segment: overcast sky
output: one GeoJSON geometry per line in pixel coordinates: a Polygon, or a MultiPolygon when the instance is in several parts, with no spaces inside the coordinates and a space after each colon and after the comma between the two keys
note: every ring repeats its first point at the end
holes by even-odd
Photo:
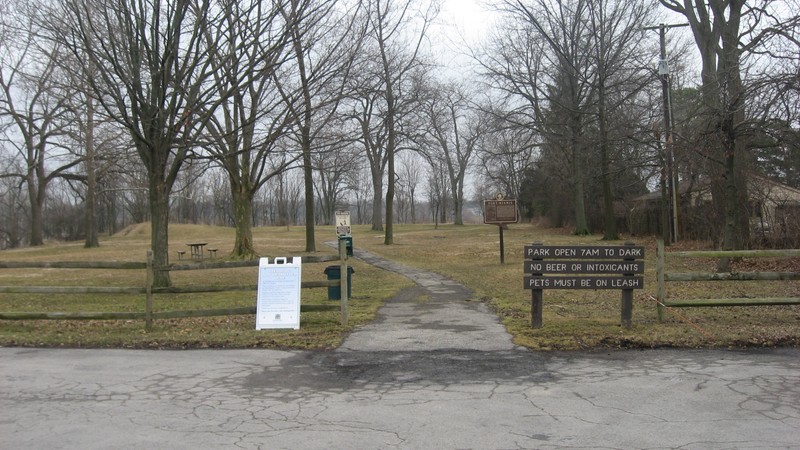
{"type": "MultiPolygon", "coordinates": [[[[499,20],[499,14],[486,5],[490,0],[442,0],[442,9],[432,36],[443,36],[443,38],[433,37],[432,41],[437,62],[451,68],[457,76],[471,76],[469,64],[473,61],[466,55],[469,48],[479,46],[499,20]]],[[[686,22],[684,17],[659,6],[654,12],[658,15],[652,19],[657,23],[663,22],[670,24],[686,22]]],[[[691,42],[691,31],[687,28],[671,29],[668,36],[670,41],[679,39],[691,42]]],[[[658,31],[653,31],[648,37],[656,46],[658,42],[658,31]]],[[[692,58],[696,58],[694,46],[689,46],[689,51],[693,52],[692,58]]],[[[654,66],[658,61],[653,61],[654,66]]]]}
{"type": "Polygon", "coordinates": [[[485,7],[482,0],[442,0],[442,9],[438,18],[436,27],[432,31],[432,41],[437,62],[452,69],[455,76],[471,75],[469,66],[471,59],[467,56],[470,47],[478,45],[486,36],[495,20],[496,14],[485,7]]]}
{"type": "Polygon", "coordinates": [[[444,22],[452,22],[453,28],[461,33],[465,33],[471,37],[479,37],[488,29],[493,13],[484,7],[481,0],[444,0],[441,15],[444,22]]]}

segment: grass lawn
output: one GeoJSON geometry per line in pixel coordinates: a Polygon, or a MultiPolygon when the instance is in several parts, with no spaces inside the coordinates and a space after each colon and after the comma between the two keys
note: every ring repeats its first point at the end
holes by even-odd
{"type": "MultiPolygon", "coordinates": [[[[646,247],[645,290],[635,292],[632,329],[620,328],[620,291],[545,290],[543,328],[530,327],[530,291],[523,289],[523,246],[537,241],[549,245],[610,245],[597,236],[577,237],[564,230],[545,229],[517,223],[504,232],[505,264],[499,262],[499,235],[497,226],[395,225],[394,246],[383,245],[384,233],[371,231],[368,226],[353,227],[354,246],[403,263],[439,272],[467,285],[474,293],[473,301],[482,301],[493,307],[518,345],[544,350],[673,347],[728,347],[800,345],[800,306],[686,308],[666,312],[663,324],[656,317],[655,239],[650,237],[630,240],[646,247]]],[[[402,277],[350,260],[355,269],[348,327],[340,326],[337,311],[302,313],[300,330],[256,330],[253,315],[202,318],[155,320],[153,331],[146,332],[142,321],[0,321],[0,346],[178,348],[265,348],[334,349],[352,328],[372,320],[379,305],[412,282],[402,277]]],[[[84,250],[82,242],[51,242],[41,247],[0,251],[3,261],[144,261],[149,242],[149,224],[139,224],[102,240],[100,248],[84,250]]],[[[82,295],[0,294],[0,311],[144,311],[144,295],[82,295]]],[[[144,270],[10,269],[0,269],[0,286],[90,285],[95,286],[144,286],[144,270]]],[[[669,298],[704,298],[745,296],[800,297],[800,281],[768,282],[668,283],[669,298]]],[[[229,292],[225,293],[156,295],[156,311],[255,306],[255,292],[229,292]]],[[[217,257],[224,260],[233,245],[234,229],[195,225],[173,225],[170,229],[170,259],[176,263],[179,251],[189,251],[185,243],[201,241],[218,250],[217,257]]],[[[264,256],[304,256],[304,231],[303,227],[254,229],[255,249],[264,256]]],[[[252,268],[172,272],[174,286],[197,284],[256,284],[257,270],[252,268]]],[[[735,271],[800,271],[800,261],[793,259],[736,262],[735,271]]],[[[669,271],[712,271],[715,263],[712,259],[668,260],[669,271]]],[[[334,227],[317,227],[317,254],[335,254],[324,242],[334,240],[334,227]]],[[[302,304],[329,304],[326,288],[302,290],[302,304]]],[[[324,280],[325,263],[303,265],[303,281],[324,280]]],[[[667,251],[709,248],[704,243],[682,242],[667,251]]]]}

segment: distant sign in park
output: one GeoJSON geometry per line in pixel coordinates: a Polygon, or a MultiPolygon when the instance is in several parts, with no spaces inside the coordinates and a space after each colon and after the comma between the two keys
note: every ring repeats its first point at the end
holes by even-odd
{"type": "Polygon", "coordinates": [[[514,223],[518,222],[517,205],[516,199],[504,199],[503,196],[498,194],[496,199],[490,200],[484,200],[484,208],[485,212],[484,221],[485,224],[503,224],[514,223]]]}
{"type": "Polygon", "coordinates": [[[497,193],[494,199],[490,199],[484,200],[484,223],[496,225],[499,227],[500,248],[500,263],[504,265],[505,256],[503,230],[508,224],[518,222],[518,212],[516,199],[506,199],[503,193],[497,193]]]}
{"type": "Polygon", "coordinates": [[[337,236],[350,236],[352,231],[351,227],[350,214],[350,210],[336,210],[335,214],[336,232],[337,236]]]}

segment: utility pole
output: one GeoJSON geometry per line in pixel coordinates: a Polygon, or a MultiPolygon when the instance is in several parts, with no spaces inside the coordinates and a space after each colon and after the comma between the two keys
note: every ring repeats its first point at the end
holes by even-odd
{"type": "Polygon", "coordinates": [[[658,73],[661,78],[665,134],[665,159],[667,187],[669,193],[670,225],[670,241],[674,243],[679,240],[679,216],[680,204],[678,175],[674,155],[672,129],[672,112],[670,78],[670,71],[666,51],[666,31],[671,28],[686,27],[688,23],[681,24],[661,24],[656,27],[646,27],[645,30],[658,30],[660,43],[660,59],[658,69],[658,73]]]}

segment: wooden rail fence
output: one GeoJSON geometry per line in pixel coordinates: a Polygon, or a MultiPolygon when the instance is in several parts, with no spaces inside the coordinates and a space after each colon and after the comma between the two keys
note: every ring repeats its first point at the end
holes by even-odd
{"type": "Polygon", "coordinates": [[[666,282],[703,282],[726,281],[795,281],[800,280],[800,273],[796,272],[666,272],[666,258],[713,258],[792,257],[800,257],[800,249],[772,250],[711,251],[665,252],[664,240],[657,240],[657,280],[658,320],[663,321],[663,307],[701,307],[734,306],[793,305],[800,305],[800,297],[762,297],[758,298],[744,297],[722,298],[678,299],[667,299],[666,282]]]}
{"type": "MultiPolygon", "coordinates": [[[[146,286],[136,287],[81,286],[0,286],[0,293],[67,294],[145,294],[145,312],[0,312],[0,320],[145,320],[147,330],[151,329],[153,319],[161,319],[256,314],[256,305],[249,307],[153,312],[153,295],[159,294],[207,293],[239,291],[257,291],[258,285],[205,285],[153,287],[154,271],[210,270],[249,267],[258,267],[259,260],[235,261],[222,261],[187,264],[174,264],[164,267],[153,267],[152,251],[147,251],[147,262],[46,262],[0,261],[0,269],[40,268],[96,269],[115,270],[122,269],[129,270],[146,269],[146,286]]],[[[341,299],[338,305],[301,305],[301,312],[341,310],[343,325],[347,324],[347,280],[343,276],[341,280],[307,281],[301,282],[301,288],[318,288],[339,287],[342,291],[341,299]]],[[[303,256],[303,263],[316,263],[340,261],[341,273],[348,274],[346,255],[342,255],[344,247],[340,245],[340,256],[303,256]]]]}

